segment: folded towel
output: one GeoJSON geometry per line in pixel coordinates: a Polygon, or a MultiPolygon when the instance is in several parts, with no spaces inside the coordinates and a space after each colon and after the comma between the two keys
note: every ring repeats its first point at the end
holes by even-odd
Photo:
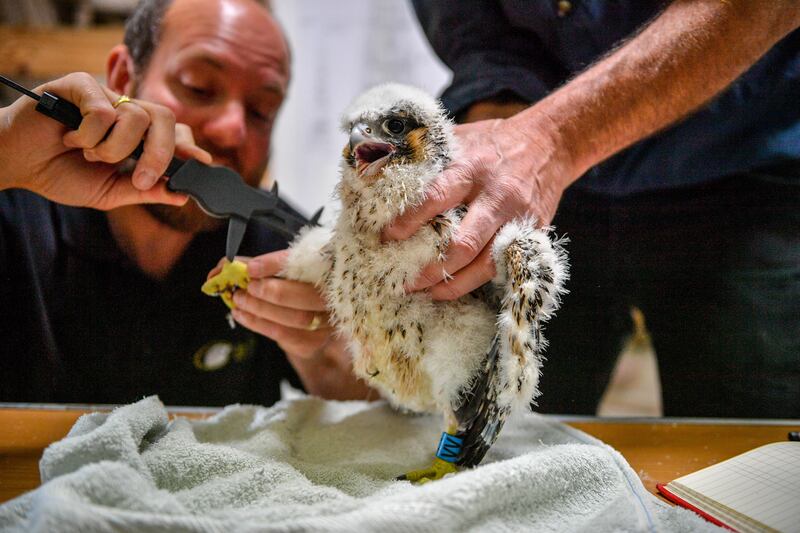
{"type": "Polygon", "coordinates": [[[297,395],[272,407],[230,406],[207,420],[170,419],[157,396],[109,412],[82,415],[66,438],[47,447],[40,462],[42,486],[0,506],[0,531],[125,531],[136,532],[159,531],[415,531],[717,531],[714,527],[682,509],[660,508],[619,453],[589,436],[550,419],[532,414],[512,419],[480,467],[419,486],[393,479],[400,473],[430,464],[442,423],[437,417],[402,415],[382,403],[333,402],[297,395]]]}

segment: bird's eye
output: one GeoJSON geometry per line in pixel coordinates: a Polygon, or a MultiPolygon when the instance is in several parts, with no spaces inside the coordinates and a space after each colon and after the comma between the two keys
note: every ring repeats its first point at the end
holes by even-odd
{"type": "Polygon", "coordinates": [[[383,124],[383,129],[388,133],[396,135],[402,133],[405,129],[405,124],[402,120],[395,118],[385,120],[383,124]]]}

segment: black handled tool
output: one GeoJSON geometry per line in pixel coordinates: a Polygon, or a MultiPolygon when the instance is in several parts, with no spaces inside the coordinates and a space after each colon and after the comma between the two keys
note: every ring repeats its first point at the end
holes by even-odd
{"type": "MultiPolygon", "coordinates": [[[[318,225],[322,208],[309,220],[280,206],[276,186],[270,191],[254,188],[247,185],[239,174],[227,167],[206,165],[196,160],[185,161],[174,156],[164,174],[168,179],[167,186],[169,190],[188,195],[210,216],[229,219],[226,253],[228,260],[232,261],[239,248],[249,220],[254,217],[262,217],[269,228],[291,238],[305,225],[318,225]]],[[[47,92],[40,96],[6,77],[0,76],[0,82],[37,101],[36,110],[74,130],[78,129],[83,118],[78,107],[72,103],[47,92]]],[[[143,142],[128,157],[138,159],[143,153],[143,142]]]]}

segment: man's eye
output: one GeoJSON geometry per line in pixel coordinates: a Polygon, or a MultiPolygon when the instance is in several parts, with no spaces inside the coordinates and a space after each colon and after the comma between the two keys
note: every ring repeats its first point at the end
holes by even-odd
{"type": "Polygon", "coordinates": [[[405,129],[405,123],[401,120],[396,118],[386,119],[382,125],[384,130],[388,133],[396,135],[401,134],[405,129]]]}
{"type": "Polygon", "coordinates": [[[256,110],[250,110],[249,112],[251,116],[252,117],[257,120],[262,121],[267,121],[268,119],[267,115],[264,114],[256,110]]]}
{"type": "Polygon", "coordinates": [[[270,120],[274,119],[275,115],[274,110],[263,111],[256,108],[251,108],[248,112],[252,118],[259,121],[266,122],[270,121],[270,120]]]}
{"type": "Polygon", "coordinates": [[[208,98],[212,96],[212,91],[209,89],[204,87],[187,84],[184,83],[183,86],[189,93],[196,97],[203,98],[208,98]]]}

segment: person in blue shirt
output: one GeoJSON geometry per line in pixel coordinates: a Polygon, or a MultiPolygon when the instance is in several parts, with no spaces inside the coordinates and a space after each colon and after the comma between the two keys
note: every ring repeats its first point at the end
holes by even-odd
{"type": "Polygon", "coordinates": [[[562,310],[547,330],[550,346],[542,377],[541,411],[593,414],[629,324],[629,308],[644,310],[658,357],[666,416],[800,417],[800,30],[800,9],[795,1],[691,0],[600,0],[548,1],[414,0],[414,7],[433,48],[453,72],[453,81],[441,99],[461,124],[455,131],[463,150],[458,159],[428,187],[428,200],[384,229],[384,239],[405,239],[436,214],[459,204],[469,204],[469,212],[443,263],[431,264],[406,290],[427,290],[437,299],[453,299],[478,287],[495,275],[490,253],[493,234],[508,220],[525,215],[568,235],[572,277],[562,310]]]}

